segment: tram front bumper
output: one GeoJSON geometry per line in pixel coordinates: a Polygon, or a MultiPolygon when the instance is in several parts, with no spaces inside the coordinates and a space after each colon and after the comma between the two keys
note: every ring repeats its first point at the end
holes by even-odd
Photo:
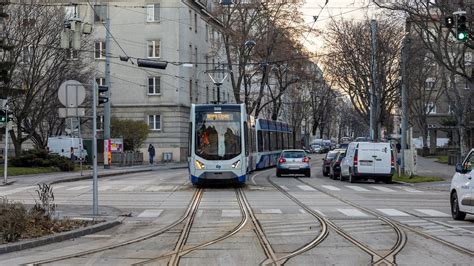
{"type": "Polygon", "coordinates": [[[194,185],[195,184],[203,182],[221,182],[228,181],[241,183],[245,183],[248,175],[244,175],[240,176],[232,172],[217,172],[219,171],[211,172],[207,171],[198,176],[192,175],[191,176],[191,181],[194,185]]]}

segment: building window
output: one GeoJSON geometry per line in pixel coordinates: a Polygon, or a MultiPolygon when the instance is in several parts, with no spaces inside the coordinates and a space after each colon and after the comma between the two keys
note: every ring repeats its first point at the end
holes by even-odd
{"type": "Polygon", "coordinates": [[[32,59],[33,51],[33,47],[32,45],[28,45],[30,46],[23,47],[22,52],[22,63],[27,64],[31,63],[32,59]]]}
{"type": "Polygon", "coordinates": [[[191,78],[189,81],[189,97],[190,103],[193,103],[193,91],[191,90],[193,90],[192,86],[193,88],[193,82],[191,78]]]}
{"type": "Polygon", "coordinates": [[[196,12],[194,15],[194,23],[195,33],[199,32],[198,31],[197,29],[198,25],[198,20],[196,12]]]}
{"type": "Polygon", "coordinates": [[[159,115],[149,115],[148,118],[149,129],[152,130],[161,130],[161,116],[159,115]]]}
{"type": "Polygon", "coordinates": [[[198,80],[196,80],[195,83],[195,91],[196,89],[195,98],[195,102],[198,103],[199,103],[199,91],[198,80]]]}
{"type": "Polygon", "coordinates": [[[94,5],[94,22],[104,22],[106,18],[107,14],[107,6],[105,5],[94,5]]]}
{"type": "Polygon", "coordinates": [[[77,18],[79,17],[79,13],[78,11],[79,9],[75,6],[66,6],[64,7],[65,15],[65,19],[68,20],[73,18],[77,18]]]}
{"type": "Polygon", "coordinates": [[[105,42],[103,41],[96,41],[95,44],[94,49],[95,59],[105,59],[106,54],[105,51],[105,42]]]}
{"type": "Polygon", "coordinates": [[[205,28],[205,41],[208,42],[209,38],[209,27],[206,23],[205,28]]]}
{"type": "Polygon", "coordinates": [[[160,4],[149,4],[146,6],[147,12],[147,22],[155,22],[159,21],[160,17],[160,4]]]}
{"type": "Polygon", "coordinates": [[[433,78],[428,78],[427,80],[426,78],[425,85],[425,90],[433,90],[435,85],[435,79],[433,78]]]}
{"type": "Polygon", "coordinates": [[[160,94],[160,77],[149,77],[148,80],[148,94],[160,94]]]}
{"type": "Polygon", "coordinates": [[[154,41],[148,41],[148,58],[159,58],[160,56],[160,41],[156,40],[152,40],[154,41]]]}
{"type": "Polygon", "coordinates": [[[426,106],[426,113],[429,114],[436,114],[436,106],[433,102],[429,102],[426,106]]]}
{"type": "Polygon", "coordinates": [[[193,11],[189,10],[189,30],[192,30],[192,12],[193,11]]]}
{"type": "Polygon", "coordinates": [[[72,60],[76,60],[80,57],[78,55],[79,51],[71,48],[70,50],[69,48],[69,59],[72,60]]]}

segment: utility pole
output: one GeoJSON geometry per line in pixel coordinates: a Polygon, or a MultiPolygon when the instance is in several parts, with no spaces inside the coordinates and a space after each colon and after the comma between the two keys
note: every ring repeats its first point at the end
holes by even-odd
{"type": "Polygon", "coordinates": [[[405,152],[407,144],[407,126],[408,128],[407,122],[408,118],[407,103],[406,80],[407,82],[406,71],[407,51],[411,39],[407,36],[405,36],[402,42],[401,57],[401,96],[402,100],[401,105],[402,103],[401,109],[402,107],[401,118],[401,155],[401,174],[404,175],[405,173],[405,152]]]}
{"type": "Polygon", "coordinates": [[[98,191],[97,156],[97,90],[96,86],[95,75],[92,80],[92,99],[93,97],[92,105],[93,117],[92,115],[93,120],[92,125],[93,138],[92,145],[93,171],[93,215],[96,216],[98,215],[98,191]]]}
{"type": "Polygon", "coordinates": [[[371,58],[371,66],[372,80],[372,84],[370,96],[370,138],[375,141],[375,128],[377,128],[375,118],[377,109],[376,104],[376,97],[375,97],[377,82],[377,62],[376,58],[377,46],[377,38],[376,40],[377,32],[377,25],[376,20],[372,19],[371,22],[371,41],[372,45],[371,58]]]}
{"type": "Polygon", "coordinates": [[[110,35],[110,31],[109,8],[109,4],[107,4],[106,13],[106,22],[105,20],[106,36],[105,45],[106,51],[105,74],[105,84],[109,89],[105,92],[105,96],[109,99],[104,105],[104,125],[103,123],[104,130],[104,134],[103,138],[104,142],[104,168],[108,169],[110,166],[109,156],[110,150],[110,123],[111,117],[110,119],[111,114],[110,93],[110,35]]]}

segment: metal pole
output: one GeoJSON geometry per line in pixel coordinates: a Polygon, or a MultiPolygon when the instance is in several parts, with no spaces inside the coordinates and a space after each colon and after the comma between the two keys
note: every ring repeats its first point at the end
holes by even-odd
{"type": "Polygon", "coordinates": [[[97,166],[97,112],[96,108],[97,102],[97,91],[95,79],[94,75],[92,82],[92,93],[93,101],[92,105],[93,115],[93,124],[92,128],[93,134],[92,151],[93,165],[93,215],[96,216],[98,215],[98,189],[97,166]]]}
{"type": "Polygon", "coordinates": [[[216,83],[217,89],[217,104],[220,104],[220,83],[216,83]]]}
{"type": "Polygon", "coordinates": [[[107,98],[109,99],[104,105],[104,163],[104,168],[110,168],[109,161],[109,150],[108,150],[110,138],[110,119],[111,114],[110,93],[111,88],[110,85],[110,29],[109,10],[109,6],[107,3],[106,26],[105,24],[106,30],[106,36],[105,45],[106,51],[105,74],[105,82],[109,89],[105,93],[107,98]]]}
{"type": "Polygon", "coordinates": [[[401,59],[402,59],[401,68],[401,73],[402,79],[401,86],[402,110],[401,117],[402,121],[401,126],[401,165],[401,174],[404,175],[405,173],[405,152],[407,144],[407,126],[408,128],[407,122],[408,118],[407,107],[407,103],[406,80],[406,70],[407,50],[409,42],[409,37],[405,36],[402,42],[401,59]]]}
{"type": "MultiPolygon", "coordinates": [[[[6,185],[8,182],[8,140],[8,106],[6,103],[4,108],[5,114],[5,136],[5,140],[4,159],[4,184],[6,185]]],[[[8,101],[8,97],[6,101],[7,103],[8,101]]]]}
{"type": "Polygon", "coordinates": [[[372,53],[371,61],[372,65],[371,69],[372,75],[372,86],[370,96],[370,138],[375,141],[375,131],[376,125],[375,116],[376,112],[375,95],[376,88],[377,72],[377,64],[376,60],[377,42],[376,44],[377,27],[376,20],[371,20],[371,34],[372,48],[371,55],[372,53]]]}

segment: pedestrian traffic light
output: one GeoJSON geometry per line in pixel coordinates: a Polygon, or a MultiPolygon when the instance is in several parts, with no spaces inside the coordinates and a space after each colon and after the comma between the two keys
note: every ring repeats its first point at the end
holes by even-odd
{"type": "Polygon", "coordinates": [[[457,31],[456,36],[458,41],[465,42],[466,42],[469,36],[466,24],[466,16],[464,15],[459,15],[457,19],[457,31]]]}
{"type": "Polygon", "coordinates": [[[98,100],[98,104],[104,104],[108,102],[109,100],[108,96],[106,94],[110,87],[106,86],[99,85],[98,88],[98,96],[99,94],[98,100]]]}
{"type": "Polygon", "coordinates": [[[7,119],[6,113],[5,110],[0,110],[0,123],[6,123],[7,119]]]}
{"type": "Polygon", "coordinates": [[[138,58],[137,61],[137,65],[140,67],[154,68],[161,69],[166,69],[168,62],[164,61],[160,61],[154,60],[144,59],[138,58]]]}
{"type": "Polygon", "coordinates": [[[445,25],[447,28],[451,28],[454,27],[455,23],[453,16],[449,16],[445,17],[445,25]]]}

